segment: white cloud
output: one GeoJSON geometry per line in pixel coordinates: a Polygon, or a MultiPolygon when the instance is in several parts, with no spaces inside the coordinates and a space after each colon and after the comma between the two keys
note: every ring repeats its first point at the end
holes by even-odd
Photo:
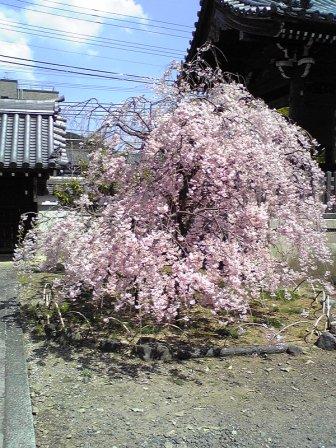
{"type": "MultiPolygon", "coordinates": [[[[48,0],[33,0],[34,6],[27,6],[18,11],[0,4],[0,54],[27,59],[34,59],[32,50],[29,44],[37,37],[33,34],[39,32],[28,28],[24,31],[31,31],[31,35],[20,32],[20,28],[16,29],[15,24],[24,29],[24,23],[33,26],[56,29],[69,38],[69,33],[78,33],[88,35],[80,39],[75,36],[73,46],[84,45],[90,38],[102,35],[104,24],[95,22],[104,22],[109,18],[108,13],[120,14],[120,19],[128,19],[122,16],[138,16],[144,26],[148,18],[138,0],[94,0],[94,4],[85,0],[57,0],[53,3],[48,0]],[[72,18],[60,17],[30,10],[36,8],[42,11],[62,16],[67,15],[80,18],[80,11],[90,15],[82,17],[93,21],[76,20],[72,18]],[[65,10],[71,10],[68,14],[65,10]],[[54,8],[63,8],[59,10],[54,8]]],[[[34,73],[34,67],[14,65],[0,60],[0,77],[15,78],[23,78],[27,81],[36,81],[37,77],[34,73]]],[[[127,33],[131,31],[120,22],[115,22],[120,28],[109,26],[104,29],[110,31],[108,35],[112,37],[118,33],[127,33]]],[[[55,39],[53,45],[64,47],[71,45],[68,41],[55,39]]],[[[99,53],[95,50],[86,48],[86,54],[93,56],[99,53]]],[[[27,62],[34,66],[34,62],[27,62]]]]}
{"type": "MultiPolygon", "coordinates": [[[[4,11],[0,11],[0,21],[1,25],[0,34],[0,54],[14,57],[18,57],[28,59],[32,59],[32,53],[25,35],[16,31],[12,24],[6,24],[6,21],[17,22],[14,15],[9,13],[6,14],[4,11]]],[[[34,81],[35,79],[34,72],[32,67],[16,65],[14,64],[3,62],[6,58],[1,57],[0,66],[0,77],[13,78],[24,78],[30,81],[34,81]]],[[[16,62],[25,64],[25,61],[14,61],[16,62]]]]}
{"type": "MultiPolygon", "coordinates": [[[[105,22],[107,13],[119,14],[129,16],[138,16],[145,22],[147,17],[141,5],[135,0],[95,0],[93,9],[91,4],[89,9],[87,0],[57,0],[57,4],[44,0],[34,0],[35,6],[42,11],[58,15],[51,15],[40,12],[33,11],[27,8],[22,11],[26,21],[31,25],[47,27],[56,29],[69,37],[70,33],[76,33],[88,35],[80,39],[78,36],[74,37],[74,44],[83,44],[90,38],[100,36],[104,24],[96,22],[105,22]],[[77,19],[62,17],[58,16],[75,15],[77,19]],[[79,11],[90,15],[88,16],[80,16],[79,11]],[[76,20],[81,18],[95,21],[96,23],[83,20],[76,20]],[[54,9],[61,8],[62,10],[54,9]],[[63,11],[68,10],[72,12],[63,11]]],[[[114,30],[114,27],[109,27],[109,30],[114,30]]]]}

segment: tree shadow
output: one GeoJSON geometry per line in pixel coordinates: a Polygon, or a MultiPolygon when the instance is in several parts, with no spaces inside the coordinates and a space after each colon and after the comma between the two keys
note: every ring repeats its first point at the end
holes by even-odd
{"type": "Polygon", "coordinates": [[[34,359],[37,365],[44,366],[49,356],[62,359],[63,361],[76,363],[79,374],[88,375],[94,374],[98,376],[104,376],[110,379],[130,378],[134,379],[160,372],[160,363],[150,362],[146,362],[132,355],[129,347],[122,348],[116,352],[104,352],[100,349],[98,344],[91,340],[84,341],[80,343],[72,341],[64,337],[48,340],[43,337],[37,337],[31,333],[29,329],[25,326],[24,330],[35,347],[31,350],[30,359],[34,359]]]}
{"type": "Polygon", "coordinates": [[[5,301],[0,302],[0,319],[2,322],[9,323],[15,323],[19,325],[21,324],[20,319],[20,311],[18,303],[16,297],[12,297],[10,298],[3,300],[5,301]]]}

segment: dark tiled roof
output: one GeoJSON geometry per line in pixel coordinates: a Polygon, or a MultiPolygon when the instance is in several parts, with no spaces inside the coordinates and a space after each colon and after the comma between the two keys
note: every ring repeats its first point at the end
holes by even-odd
{"type": "Polygon", "coordinates": [[[24,100],[0,99],[0,167],[7,168],[11,167],[16,168],[46,168],[55,165],[55,161],[61,157],[65,147],[65,120],[59,114],[59,109],[58,102],[53,100],[24,100]]]}
{"type": "Polygon", "coordinates": [[[68,160],[71,166],[79,166],[84,163],[88,163],[89,159],[89,153],[85,149],[75,148],[67,148],[66,153],[67,151],[67,154],[68,160]]]}
{"type": "Polygon", "coordinates": [[[325,22],[336,21],[336,1],[332,0],[286,0],[282,1],[276,0],[217,0],[219,4],[221,4],[230,8],[235,12],[251,16],[265,15],[267,16],[275,14],[284,17],[298,18],[311,21],[321,21],[325,22]]]}
{"type": "Polygon", "coordinates": [[[322,27],[327,26],[328,42],[334,42],[336,33],[336,0],[226,0],[200,0],[200,9],[198,13],[199,20],[195,24],[195,29],[187,54],[187,60],[193,56],[199,47],[211,38],[211,30],[214,25],[221,29],[238,27],[239,20],[247,20],[252,19],[250,24],[253,28],[258,26],[258,30],[255,28],[256,34],[267,35],[279,35],[282,23],[287,21],[291,23],[296,22],[301,24],[309,24],[310,34],[308,32],[308,37],[313,37],[322,27]],[[335,28],[334,33],[330,28],[335,28]],[[234,19],[232,23],[232,16],[234,19]]]}

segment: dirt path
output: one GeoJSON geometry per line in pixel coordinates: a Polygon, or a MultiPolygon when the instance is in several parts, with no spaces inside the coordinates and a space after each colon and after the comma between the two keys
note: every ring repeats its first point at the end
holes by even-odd
{"type": "Polygon", "coordinates": [[[255,357],[220,360],[210,359],[168,364],[149,364],[135,360],[125,360],[110,354],[98,354],[89,350],[73,351],[28,341],[30,377],[36,424],[38,448],[135,448],[139,447],[158,448],[186,447],[211,448],[233,447],[306,448],[336,448],[336,408],[336,354],[313,349],[304,355],[292,358],[287,355],[277,355],[264,359],[255,357]]]}

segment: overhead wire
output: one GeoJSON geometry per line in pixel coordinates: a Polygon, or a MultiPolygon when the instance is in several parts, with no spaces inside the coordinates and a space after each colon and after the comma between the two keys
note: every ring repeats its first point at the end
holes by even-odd
{"type": "MultiPolygon", "coordinates": [[[[100,10],[93,8],[86,8],[82,6],[72,5],[71,5],[67,3],[61,3],[51,0],[48,1],[44,3],[50,4],[50,3],[62,6],[68,6],[74,9],[84,10],[97,12],[113,16],[132,18],[143,20],[144,20],[144,17],[136,16],[128,14],[114,13],[112,12],[99,9],[100,10]]],[[[146,20],[149,21],[158,23],[167,24],[175,26],[189,28],[189,29],[194,27],[188,25],[175,23],[174,22],[164,21],[156,19],[152,19],[147,17],[146,20]]],[[[23,0],[16,0],[21,3],[25,3],[25,1],[23,0]]]]}
{"type": "MultiPolygon", "coordinates": [[[[65,101],[61,104],[66,105],[80,105],[84,103],[80,101],[79,101],[65,101]]],[[[123,104],[124,103],[120,103],[104,102],[99,102],[99,105],[104,105],[102,106],[110,105],[119,106],[123,104]]],[[[88,102],[87,104],[93,104],[88,102]]]]}
{"type": "MultiPolygon", "coordinates": [[[[141,75],[127,74],[122,74],[105,70],[93,69],[88,69],[84,67],[68,66],[65,64],[57,64],[51,63],[54,67],[46,67],[39,65],[26,64],[29,62],[36,62],[39,64],[51,64],[46,61],[32,60],[21,58],[16,58],[6,55],[0,55],[2,57],[7,59],[11,58],[11,61],[5,60],[0,60],[3,64],[17,65],[21,67],[30,67],[39,70],[44,70],[61,72],[63,77],[63,73],[72,75],[73,74],[80,76],[91,76],[109,80],[112,79],[124,82],[139,82],[143,84],[146,83],[141,75]],[[55,67],[64,67],[76,69],[77,71],[70,70],[56,69],[55,67]],[[118,75],[118,77],[102,75],[98,73],[106,73],[110,74],[112,73],[118,75]],[[125,76],[131,78],[139,78],[139,80],[125,78],[125,76]],[[26,63],[19,63],[18,60],[24,60],[26,63]],[[94,72],[96,73],[88,73],[88,71],[94,72]]],[[[58,30],[41,27],[34,27],[30,25],[26,25],[25,27],[39,29],[39,32],[43,33],[56,34],[58,30]],[[40,31],[45,28],[48,31],[40,31]],[[52,31],[56,31],[56,33],[52,33],[52,31]]],[[[164,51],[170,49],[146,44],[138,44],[129,42],[130,46],[145,46],[149,48],[155,48],[159,51],[164,51]]],[[[68,35],[84,37],[88,37],[88,35],[77,33],[67,33],[68,35]]],[[[15,27],[20,29],[20,26],[16,22],[4,21],[7,23],[12,23],[15,27]]],[[[91,88],[94,86],[80,85],[75,85],[82,88],[91,88]]],[[[102,41],[103,39],[89,37],[91,39],[102,41]]],[[[105,41],[113,41],[117,42],[119,40],[105,39],[105,41]]],[[[61,40],[69,40],[73,41],[76,39],[63,39],[61,40]]],[[[120,41],[125,46],[126,42],[120,41]]],[[[106,89],[105,85],[100,88],[106,89]]],[[[140,52],[138,47],[136,51],[140,52]]],[[[58,75],[58,73],[54,73],[54,75],[58,75]]],[[[21,69],[16,68],[16,71],[21,69]]],[[[56,4],[58,2],[52,2],[56,4]]],[[[9,30],[13,32],[13,29],[9,30]]],[[[26,34],[32,34],[31,32],[26,34]]],[[[57,34],[61,35],[63,34],[59,33],[57,34]]],[[[129,48],[128,51],[132,51],[129,48]]],[[[66,83],[62,84],[66,86],[66,83]]],[[[111,91],[114,88],[110,88],[111,91]]]]}
{"type": "MultiPolygon", "coordinates": [[[[147,62],[141,61],[137,61],[104,56],[92,54],[86,53],[88,54],[83,54],[83,52],[74,51],[66,50],[58,48],[47,47],[38,45],[29,44],[29,47],[42,49],[54,51],[64,53],[81,55],[81,57],[86,56],[90,58],[102,59],[111,60],[115,62],[126,62],[134,64],[139,64],[149,66],[157,67],[161,67],[161,65],[159,64],[153,64],[146,61],[147,62]]],[[[11,43],[13,42],[3,41],[2,39],[2,43],[11,43]]]]}
{"type": "MultiPolygon", "coordinates": [[[[33,81],[30,77],[17,80],[30,85],[36,84],[41,85],[41,84],[56,85],[68,87],[99,88],[103,89],[108,88],[112,90],[125,90],[130,91],[137,90],[140,88],[146,89],[146,85],[151,89],[152,83],[136,85],[128,88],[128,81],[124,80],[127,84],[122,85],[123,79],[117,81],[121,83],[112,87],[109,83],[110,78],[104,79],[105,78],[100,79],[101,84],[98,85],[89,83],[73,83],[66,80],[67,77],[72,77],[72,73],[62,72],[52,73],[53,77],[65,78],[65,81],[59,80],[53,81],[47,80],[33,81]],[[104,84],[105,81],[108,84],[104,84]]],[[[0,63],[4,64],[4,66],[0,66],[0,71],[2,70],[4,74],[4,78],[8,78],[9,73],[17,74],[18,73],[26,74],[31,77],[32,73],[32,69],[34,69],[34,73],[41,75],[46,75],[47,67],[41,68],[35,65],[29,65],[26,69],[24,66],[16,67],[7,67],[7,64],[11,66],[11,61],[7,60],[1,60],[0,63]]],[[[84,72],[83,74],[76,74],[76,80],[82,78],[84,82],[87,78],[84,72]]]]}
{"type": "MultiPolygon", "coordinates": [[[[126,46],[124,47],[109,45],[104,45],[96,43],[85,42],[85,45],[100,47],[125,51],[133,53],[138,53],[160,57],[166,57],[171,59],[175,57],[173,55],[149,52],[137,49],[133,49],[126,46]]],[[[48,37],[59,40],[68,41],[66,42],[84,43],[78,40],[70,38],[60,37],[55,37],[52,35],[46,35],[34,33],[30,31],[18,30],[14,31],[22,34],[26,34],[30,36],[44,37],[42,38],[48,37]]],[[[13,29],[9,27],[0,26],[0,29],[6,31],[13,31],[13,29]]]]}
{"type": "Polygon", "coordinates": [[[40,64],[46,64],[55,66],[60,67],[64,67],[78,70],[82,70],[92,72],[102,73],[106,74],[115,75],[126,77],[133,77],[139,79],[150,81],[151,83],[155,80],[147,76],[142,76],[134,74],[122,73],[115,72],[111,71],[85,67],[69,65],[65,64],[56,63],[49,61],[45,61],[33,59],[24,58],[15,56],[0,54],[0,57],[5,57],[11,59],[37,63],[40,64]]]}
{"type": "MultiPolygon", "coordinates": [[[[64,18],[68,18],[72,20],[91,22],[98,24],[112,26],[117,28],[121,28],[125,29],[124,25],[113,24],[108,22],[102,22],[85,19],[80,18],[72,16],[65,16],[61,14],[58,14],[39,10],[25,7],[24,9],[27,11],[32,11],[41,14],[49,15],[64,18]]],[[[145,29],[131,27],[127,25],[127,29],[145,32],[155,34],[169,36],[176,38],[186,38],[186,36],[182,36],[174,34],[156,31],[145,29]]],[[[16,9],[22,9],[22,7],[6,3],[7,2],[0,1],[0,5],[7,6],[16,9]]]]}
{"type": "MultiPolygon", "coordinates": [[[[90,9],[64,3],[60,3],[52,1],[44,2],[48,5],[37,5],[35,3],[29,2],[25,0],[16,0],[16,1],[25,5],[29,5],[36,6],[48,9],[78,14],[86,16],[100,18],[98,19],[104,18],[124,23],[130,23],[140,25],[151,26],[149,27],[164,29],[189,33],[192,28],[191,26],[176,24],[171,23],[162,21],[154,21],[160,23],[160,25],[155,25],[148,22],[155,20],[144,17],[137,17],[139,21],[129,20],[129,18],[136,18],[132,16],[124,14],[113,13],[105,11],[90,9]],[[168,24],[181,28],[187,28],[186,30],[163,26],[168,24]],[[101,13],[99,14],[89,13],[83,12],[84,10],[95,11],[101,13]],[[122,19],[113,17],[109,17],[112,15],[125,17],[127,18],[122,19]],[[48,6],[51,4],[55,4],[63,7],[48,6]],[[65,9],[64,6],[67,6],[71,9],[65,9]],[[73,9],[77,7],[77,11],[73,9]]],[[[101,23],[96,21],[95,21],[95,23],[101,23]]]]}
{"type": "MultiPolygon", "coordinates": [[[[133,87],[116,86],[88,84],[74,83],[60,82],[52,82],[53,86],[59,88],[76,88],[76,90],[91,90],[117,92],[124,92],[129,93],[136,92],[137,94],[143,92],[145,93],[148,92],[144,85],[137,85],[133,87]]],[[[18,80],[22,86],[25,86],[29,88],[32,86],[37,87],[41,87],[41,82],[33,82],[29,79],[24,79],[22,78],[18,80]]],[[[56,73],[52,76],[62,76],[56,73]]],[[[47,90],[50,91],[56,90],[52,88],[47,90]]],[[[12,73],[16,73],[17,69],[12,73]]],[[[48,81],[49,86],[51,81],[48,81]]],[[[7,73],[9,70],[4,71],[7,73]]],[[[41,90],[46,90],[42,88],[41,90]]]]}
{"type": "MultiPolygon", "coordinates": [[[[40,66],[33,64],[31,64],[20,62],[11,61],[0,59],[0,62],[8,64],[34,68],[35,67],[46,70],[72,74],[78,74],[91,77],[107,79],[138,83],[145,84],[151,84],[151,82],[150,81],[140,80],[133,79],[119,78],[115,76],[110,76],[98,74],[81,72],[74,70],[70,70],[62,69],[54,67],[48,67],[40,66]]],[[[2,56],[0,55],[0,57],[4,57],[2,56]]]]}
{"type": "Polygon", "coordinates": [[[37,33],[42,33],[44,38],[46,34],[53,38],[80,43],[86,43],[90,42],[91,45],[104,46],[97,44],[106,43],[125,47],[129,51],[134,51],[134,49],[141,53],[150,54],[153,54],[148,52],[153,51],[155,55],[161,55],[173,57],[178,50],[152,45],[133,42],[116,39],[97,37],[82,33],[66,32],[60,32],[58,29],[47,27],[31,25],[20,22],[5,20],[0,20],[0,24],[4,26],[10,27],[10,31],[22,30],[24,34],[34,35],[31,30],[37,33]]]}

